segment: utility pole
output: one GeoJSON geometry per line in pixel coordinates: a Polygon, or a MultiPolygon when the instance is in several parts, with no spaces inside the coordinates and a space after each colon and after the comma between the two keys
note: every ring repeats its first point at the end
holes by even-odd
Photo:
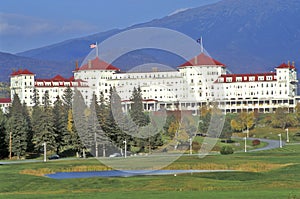
{"type": "Polygon", "coordinates": [[[99,156],[98,152],[98,148],[97,135],[96,130],[94,134],[95,146],[95,157],[98,158],[99,156]]]}
{"type": "Polygon", "coordinates": [[[247,152],[247,137],[246,135],[244,139],[245,141],[245,146],[244,151],[247,152]]]}
{"type": "Polygon", "coordinates": [[[190,150],[190,155],[192,155],[192,138],[189,138],[189,142],[190,150]]]}
{"type": "Polygon", "coordinates": [[[9,159],[12,159],[12,133],[10,130],[9,137],[9,159]]]}
{"type": "Polygon", "coordinates": [[[43,143],[44,149],[44,162],[48,161],[47,160],[46,155],[46,149],[47,151],[46,147],[47,149],[46,144],[46,142],[43,143]]]}
{"type": "Polygon", "coordinates": [[[284,130],[286,130],[286,142],[289,143],[289,132],[288,128],[284,130]]]}
{"type": "Polygon", "coordinates": [[[127,143],[126,138],[123,142],[125,146],[125,152],[124,157],[127,158],[127,143]]]}
{"type": "Polygon", "coordinates": [[[278,134],[279,138],[279,147],[282,148],[282,139],[281,134],[278,134]]]}

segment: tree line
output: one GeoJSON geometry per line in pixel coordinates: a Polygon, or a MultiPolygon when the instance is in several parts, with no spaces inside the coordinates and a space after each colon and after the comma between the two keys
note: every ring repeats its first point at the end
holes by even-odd
{"type": "Polygon", "coordinates": [[[126,148],[133,153],[145,152],[149,153],[154,150],[164,145],[168,145],[175,149],[185,144],[186,145],[188,140],[199,133],[204,135],[208,132],[208,128],[217,128],[221,129],[220,138],[230,139],[233,132],[244,132],[252,129],[259,125],[268,126],[284,129],[290,127],[300,126],[300,104],[296,106],[295,112],[289,112],[287,108],[283,107],[277,108],[275,112],[262,114],[253,112],[230,113],[225,115],[222,122],[216,122],[211,126],[212,114],[221,114],[221,111],[215,106],[208,106],[200,107],[200,116],[187,116],[183,114],[179,117],[175,113],[169,112],[163,121],[159,118],[154,120],[149,117],[150,113],[144,111],[142,95],[140,87],[134,88],[130,100],[130,108],[127,114],[122,109],[121,99],[117,93],[115,87],[110,87],[110,97],[106,101],[102,92],[99,99],[94,92],[89,107],[85,103],[83,97],[77,89],[73,90],[67,87],[62,96],[57,98],[53,105],[50,105],[49,95],[46,91],[42,97],[42,104],[40,104],[40,97],[35,89],[32,99],[35,106],[30,108],[21,103],[17,94],[14,95],[12,104],[7,114],[0,111],[0,158],[5,158],[9,157],[24,158],[30,154],[39,154],[43,152],[43,145],[47,144],[47,151],[53,153],[69,155],[83,155],[87,152],[97,157],[110,155],[113,151],[124,149],[126,143],[126,148]],[[163,122],[162,129],[159,128],[159,122],[163,122]],[[225,124],[220,127],[219,123],[225,124]]]}
{"type": "MultiPolygon", "coordinates": [[[[219,137],[226,139],[231,139],[232,133],[243,133],[251,130],[258,126],[277,128],[285,129],[289,127],[300,127],[300,102],[296,106],[295,111],[291,112],[289,110],[287,107],[278,107],[275,112],[271,113],[266,113],[248,112],[244,111],[237,113],[228,113],[224,115],[223,126],[222,126],[219,137]]],[[[212,115],[215,114],[216,115],[221,114],[221,110],[217,106],[213,105],[211,106],[204,106],[200,108],[200,114],[197,119],[198,124],[193,124],[194,127],[197,126],[197,130],[193,132],[192,137],[196,134],[206,136],[209,128],[218,122],[212,120],[212,115]]],[[[167,118],[164,132],[171,137],[175,135],[180,124],[180,120],[179,120],[173,115],[169,115],[167,118]]]]}
{"type": "Polygon", "coordinates": [[[153,149],[162,144],[160,134],[156,134],[146,138],[134,136],[138,133],[138,128],[148,125],[150,121],[149,115],[144,112],[142,101],[142,97],[140,88],[134,88],[131,99],[131,108],[128,114],[124,114],[121,103],[121,99],[117,94],[115,88],[110,88],[110,96],[108,101],[105,100],[102,92],[99,100],[94,92],[90,105],[86,105],[80,92],[76,88],[74,92],[70,87],[65,89],[62,99],[58,96],[52,107],[50,104],[49,93],[46,91],[42,97],[42,106],[40,103],[40,97],[35,89],[32,99],[34,104],[33,108],[28,108],[26,104],[22,104],[17,94],[14,95],[12,104],[7,114],[0,112],[0,158],[5,158],[9,157],[24,158],[29,154],[40,154],[43,150],[43,145],[46,144],[48,152],[59,154],[78,154],[83,154],[85,157],[85,152],[91,153],[95,156],[108,156],[108,152],[114,149],[124,148],[124,142],[126,139],[127,149],[136,152],[144,152],[153,149]]]}

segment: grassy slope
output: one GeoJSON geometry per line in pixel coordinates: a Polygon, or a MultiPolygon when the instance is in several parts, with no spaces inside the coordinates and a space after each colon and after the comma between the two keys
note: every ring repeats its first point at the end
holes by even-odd
{"type": "Polygon", "coordinates": [[[173,176],[152,176],[121,178],[97,178],[56,180],[48,178],[23,174],[19,173],[25,169],[32,169],[49,168],[53,170],[72,168],[84,165],[97,166],[101,163],[92,159],[88,160],[58,161],[54,161],[46,163],[31,163],[11,165],[0,165],[0,198],[90,198],[176,198],[279,198],[292,198],[295,194],[296,198],[300,198],[300,145],[291,145],[280,149],[276,149],[269,151],[246,154],[242,153],[225,156],[218,155],[210,156],[203,158],[184,156],[173,163],[170,167],[179,169],[183,168],[187,165],[192,165],[193,168],[202,165],[211,166],[213,170],[218,166],[224,165],[228,168],[240,168],[242,171],[231,173],[217,173],[189,174],[173,176]],[[263,166],[268,171],[256,172],[249,172],[252,170],[263,170],[263,166]],[[280,167],[272,167],[272,165],[280,165],[280,167]]]}

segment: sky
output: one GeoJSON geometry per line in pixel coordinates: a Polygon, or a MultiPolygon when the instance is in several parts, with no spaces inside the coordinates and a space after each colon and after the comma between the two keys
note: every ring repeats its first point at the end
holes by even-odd
{"type": "Polygon", "coordinates": [[[216,2],[220,0],[4,0],[0,2],[0,52],[16,53],[53,44],[74,38],[81,37],[117,28],[121,29],[136,24],[145,22],[164,17],[188,8],[198,7],[204,5],[216,2]]]}

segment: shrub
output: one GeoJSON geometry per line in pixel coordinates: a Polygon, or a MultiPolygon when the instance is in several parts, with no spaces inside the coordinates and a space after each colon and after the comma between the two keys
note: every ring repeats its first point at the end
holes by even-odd
{"type": "Polygon", "coordinates": [[[233,154],[234,152],[233,148],[230,146],[222,146],[221,150],[220,151],[220,152],[222,155],[233,154]]]}
{"type": "Polygon", "coordinates": [[[193,141],[192,144],[192,149],[197,152],[200,150],[201,146],[199,142],[193,141]]]}
{"type": "Polygon", "coordinates": [[[229,139],[225,140],[221,140],[222,143],[234,143],[236,141],[229,139]]]}
{"type": "Polygon", "coordinates": [[[260,140],[256,139],[252,141],[252,146],[255,146],[260,145],[260,140]]]}

